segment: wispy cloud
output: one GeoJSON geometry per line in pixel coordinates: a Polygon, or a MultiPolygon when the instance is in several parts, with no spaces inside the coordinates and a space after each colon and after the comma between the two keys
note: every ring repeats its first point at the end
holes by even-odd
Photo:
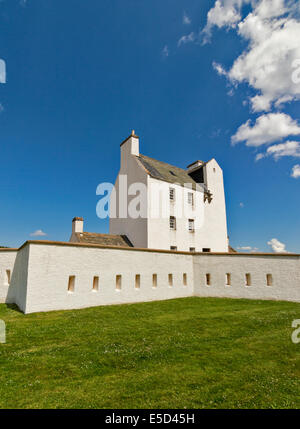
{"type": "Polygon", "coordinates": [[[181,45],[193,42],[196,40],[196,36],[194,32],[191,32],[190,34],[182,36],[179,40],[178,42],[178,46],[182,46],[181,45]]]}
{"type": "Polygon", "coordinates": [[[167,57],[168,57],[170,53],[169,50],[168,45],[165,45],[163,49],[162,50],[162,56],[166,58],[167,57]]]}
{"type": "Polygon", "coordinates": [[[257,247],[247,246],[239,246],[241,247],[237,247],[237,250],[244,252],[247,252],[254,253],[258,251],[258,248],[257,247]]]}
{"type": "Polygon", "coordinates": [[[267,243],[275,253],[287,253],[286,246],[286,245],[278,240],[279,239],[273,238],[267,243]]]}
{"type": "Polygon", "coordinates": [[[34,232],[30,234],[30,236],[37,237],[46,236],[47,234],[40,229],[38,230],[37,230],[34,232]]]}
{"type": "Polygon", "coordinates": [[[183,24],[187,25],[191,24],[191,20],[189,16],[188,16],[186,12],[184,12],[183,17],[183,24]]]}

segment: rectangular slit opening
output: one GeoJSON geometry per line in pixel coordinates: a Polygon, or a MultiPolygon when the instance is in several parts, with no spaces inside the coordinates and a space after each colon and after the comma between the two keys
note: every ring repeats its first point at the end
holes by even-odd
{"type": "Polygon", "coordinates": [[[251,286],[251,277],[250,273],[246,273],[245,276],[245,285],[247,286],[251,286]]]}
{"type": "Polygon", "coordinates": [[[183,273],[183,285],[186,286],[187,286],[187,274],[185,273],[183,273]]]}
{"type": "Polygon", "coordinates": [[[72,292],[73,293],[75,289],[75,276],[73,275],[71,276],[69,276],[68,287],[68,292],[72,292]]]}
{"type": "Polygon", "coordinates": [[[152,279],[152,285],[155,289],[157,286],[157,274],[153,274],[152,279]]]}
{"type": "Polygon", "coordinates": [[[10,285],[11,279],[11,272],[10,270],[6,270],[6,282],[4,282],[8,285],[10,285]]]}
{"type": "Polygon", "coordinates": [[[272,274],[267,274],[266,277],[267,282],[267,286],[272,286],[273,284],[273,279],[272,274]]]}
{"type": "Polygon", "coordinates": [[[173,275],[171,274],[168,275],[168,280],[169,286],[173,286],[173,275]]]}
{"type": "Polygon", "coordinates": [[[206,275],[206,285],[209,286],[211,285],[211,276],[208,272],[206,275]]]}
{"type": "Polygon", "coordinates": [[[94,276],[93,281],[93,291],[98,291],[99,289],[99,278],[98,276],[94,276]]]}
{"type": "Polygon", "coordinates": [[[137,274],[135,277],[135,289],[140,289],[140,274],[137,274]]]}
{"type": "Polygon", "coordinates": [[[122,276],[120,275],[116,275],[116,290],[121,290],[122,286],[122,276]]]}
{"type": "Polygon", "coordinates": [[[230,273],[226,273],[226,286],[231,286],[231,274],[230,273]]]}

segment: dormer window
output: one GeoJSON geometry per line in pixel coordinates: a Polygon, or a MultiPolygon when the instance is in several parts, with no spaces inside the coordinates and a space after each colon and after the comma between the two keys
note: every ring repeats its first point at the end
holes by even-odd
{"type": "Polygon", "coordinates": [[[194,204],[194,196],[192,192],[188,192],[188,204],[191,206],[195,205],[194,204]]]}
{"type": "Polygon", "coordinates": [[[176,217],[172,216],[170,216],[170,222],[169,220],[170,224],[170,229],[172,230],[176,230],[176,217]]]}
{"type": "Polygon", "coordinates": [[[170,188],[169,193],[170,201],[173,202],[175,201],[175,190],[174,188],[170,188]]]}
{"type": "Polygon", "coordinates": [[[195,231],[194,226],[194,219],[189,219],[188,222],[188,226],[189,232],[193,232],[195,231]]]}

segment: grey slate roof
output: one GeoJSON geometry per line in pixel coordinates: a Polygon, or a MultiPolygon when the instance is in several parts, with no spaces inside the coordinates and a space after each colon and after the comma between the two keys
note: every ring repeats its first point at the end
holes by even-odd
{"type": "Polygon", "coordinates": [[[166,181],[170,183],[179,184],[183,186],[185,184],[191,184],[193,189],[195,189],[197,184],[189,175],[187,171],[183,169],[154,159],[141,154],[136,157],[140,162],[150,176],[156,179],[166,181]]]}
{"type": "Polygon", "coordinates": [[[127,247],[133,247],[132,243],[130,241],[127,237],[126,235],[118,235],[104,234],[84,232],[82,233],[76,233],[76,236],[78,240],[78,242],[86,244],[92,244],[112,246],[127,247]]]}

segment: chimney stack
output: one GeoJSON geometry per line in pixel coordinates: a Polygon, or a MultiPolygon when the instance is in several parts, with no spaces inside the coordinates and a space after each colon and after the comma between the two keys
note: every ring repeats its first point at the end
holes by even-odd
{"type": "Polygon", "coordinates": [[[130,136],[125,139],[121,144],[121,167],[125,168],[125,170],[128,166],[128,162],[129,158],[133,155],[135,156],[139,156],[139,137],[136,135],[134,130],[133,129],[130,135],[130,136]]]}
{"type": "Polygon", "coordinates": [[[83,231],[83,223],[84,221],[82,217],[74,217],[74,219],[72,221],[72,233],[82,233],[83,231]]]}

